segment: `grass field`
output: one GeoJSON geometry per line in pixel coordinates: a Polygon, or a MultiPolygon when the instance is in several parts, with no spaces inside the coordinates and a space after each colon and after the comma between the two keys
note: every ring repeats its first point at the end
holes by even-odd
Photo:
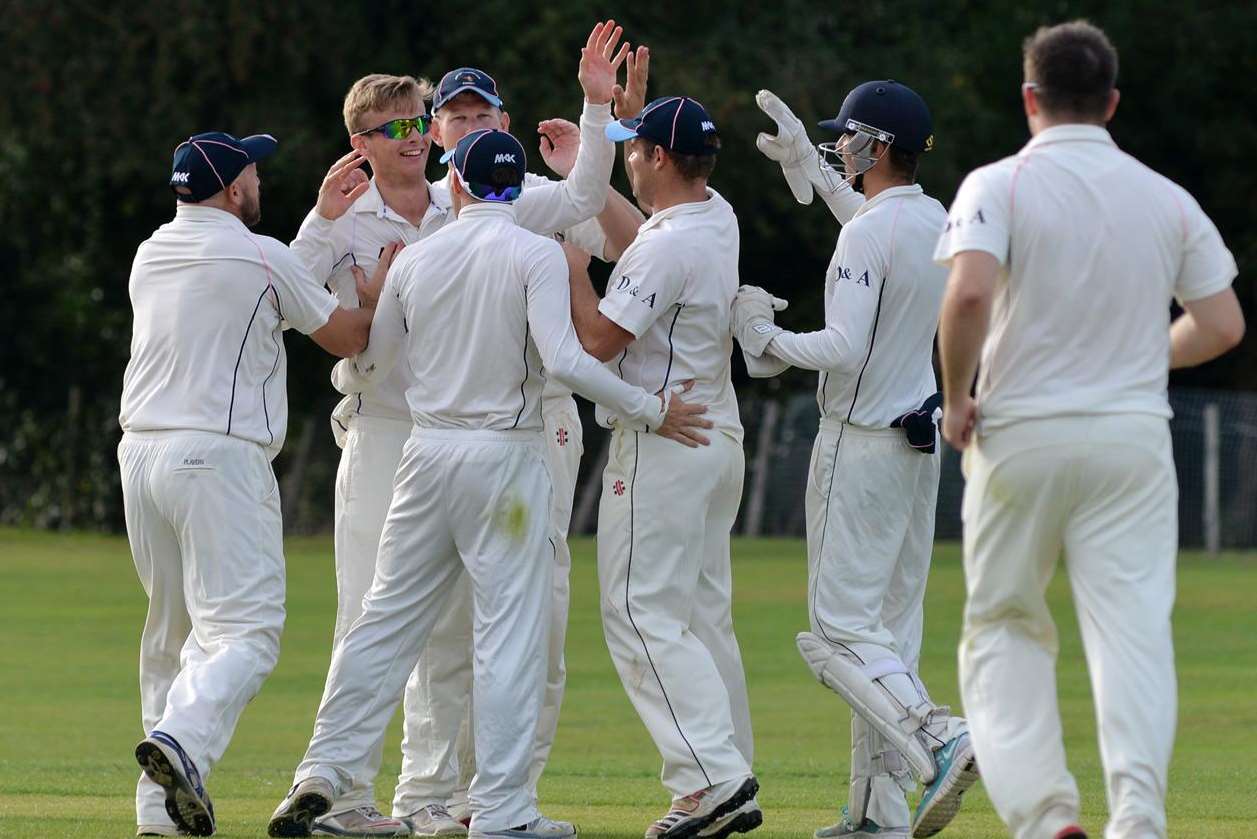
{"type": "MultiPolygon", "coordinates": [[[[0,702],[0,837],[127,836],[134,832],[133,789],[137,771],[131,752],[140,732],[136,666],[145,602],[122,538],[0,530],[0,589],[4,594],[0,663],[6,689],[0,702]]],[[[1171,837],[1257,837],[1257,659],[1252,646],[1257,633],[1257,556],[1233,555],[1214,560],[1183,555],[1175,626],[1181,695],[1180,720],[1169,798],[1171,837]]],[[[793,634],[806,626],[804,553],[797,541],[761,540],[735,543],[737,629],[748,671],[765,821],[756,837],[808,837],[816,826],[832,822],[844,795],[849,748],[847,710],[812,678],[793,647],[793,634]]],[[[557,743],[541,792],[546,813],[578,822],[584,836],[635,839],[668,803],[658,781],[658,757],[613,673],[598,621],[592,543],[574,543],[573,606],[568,648],[570,678],[557,743]]],[[[328,660],[335,600],[330,539],[301,539],[288,542],[289,615],[278,668],[244,716],[231,747],[210,781],[222,836],[263,836],[269,813],[282,796],[308,739],[328,660]]],[[[1063,579],[1056,579],[1051,595],[1061,632],[1060,692],[1071,765],[1083,794],[1084,822],[1097,837],[1106,816],[1091,706],[1078,635],[1063,579]]],[[[955,654],[964,585],[956,547],[945,544],[938,549],[928,599],[922,673],[937,701],[956,703],[955,654]]],[[[981,839],[1006,835],[979,785],[945,836],[981,839]]],[[[377,789],[387,803],[399,764],[395,721],[377,789]]]]}

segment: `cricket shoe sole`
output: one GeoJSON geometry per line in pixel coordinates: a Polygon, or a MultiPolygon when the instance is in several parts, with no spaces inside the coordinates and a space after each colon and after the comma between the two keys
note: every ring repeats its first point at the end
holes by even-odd
{"type": "Polygon", "coordinates": [[[212,836],[216,828],[213,805],[201,782],[199,772],[177,741],[160,731],[155,731],[136,746],[135,755],[137,762],[147,777],[162,788],[165,794],[164,805],[167,813],[178,829],[191,836],[212,836]]]}

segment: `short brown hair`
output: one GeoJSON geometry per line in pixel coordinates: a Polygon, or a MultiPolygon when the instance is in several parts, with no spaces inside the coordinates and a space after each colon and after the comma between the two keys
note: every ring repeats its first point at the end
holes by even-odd
{"type": "Polygon", "coordinates": [[[350,135],[374,127],[362,124],[365,115],[370,112],[380,112],[404,105],[413,105],[416,112],[425,110],[424,102],[432,97],[435,88],[427,78],[416,79],[412,76],[397,76],[382,74],[371,74],[358,79],[351,87],[344,100],[343,114],[346,127],[350,135]]]}
{"type": "MultiPolygon", "coordinates": [[[[711,153],[699,155],[678,154],[663,148],[664,153],[668,156],[680,175],[687,180],[708,180],[715,168],[719,150],[721,146],[719,137],[709,131],[704,138],[704,144],[714,149],[711,153]]],[[[659,144],[640,136],[638,140],[644,144],[644,151],[647,156],[653,155],[654,148],[659,144]]]]}
{"type": "Polygon", "coordinates": [[[1025,80],[1036,85],[1035,93],[1038,101],[1045,111],[1055,115],[1080,117],[1089,119],[1104,118],[1118,73],[1118,53],[1103,31],[1083,19],[1049,27],[1041,27],[1023,42],[1025,80]]]}

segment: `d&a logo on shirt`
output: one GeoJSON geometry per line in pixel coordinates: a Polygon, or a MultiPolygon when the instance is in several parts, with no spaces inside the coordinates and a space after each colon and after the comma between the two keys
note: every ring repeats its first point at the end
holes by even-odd
{"type": "MultiPolygon", "coordinates": [[[[838,266],[836,270],[835,282],[842,281],[853,281],[852,269],[848,267],[838,266]]],[[[854,278],[854,282],[866,287],[870,287],[869,272],[866,270],[854,278]]]]}
{"type": "Polygon", "coordinates": [[[985,220],[983,211],[980,207],[973,215],[968,218],[958,217],[949,217],[944,230],[944,234],[959,229],[966,225],[981,224],[985,224],[985,220]]]}
{"type": "Polygon", "coordinates": [[[614,287],[614,291],[625,293],[638,299],[652,309],[656,300],[656,293],[652,293],[643,298],[639,296],[640,290],[640,286],[634,284],[628,275],[623,275],[614,287]]]}

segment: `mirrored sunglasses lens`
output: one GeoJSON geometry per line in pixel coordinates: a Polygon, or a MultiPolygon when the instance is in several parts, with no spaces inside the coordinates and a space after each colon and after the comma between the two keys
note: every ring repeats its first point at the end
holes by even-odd
{"type": "Polygon", "coordinates": [[[386,137],[392,140],[401,140],[406,138],[410,133],[413,126],[413,120],[409,119],[397,119],[386,123],[383,127],[383,132],[386,137]]]}

